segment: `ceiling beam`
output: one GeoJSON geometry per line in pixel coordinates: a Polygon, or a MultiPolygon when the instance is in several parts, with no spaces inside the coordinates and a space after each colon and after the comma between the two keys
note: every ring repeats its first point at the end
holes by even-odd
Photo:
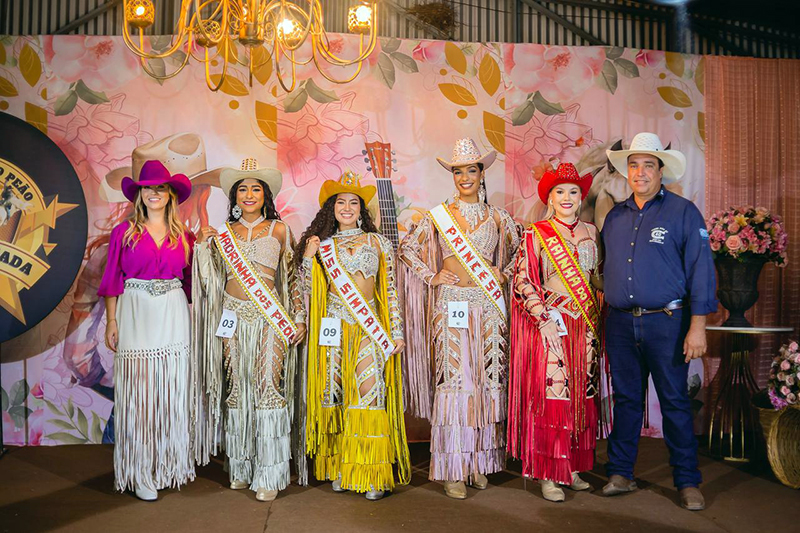
{"type": "Polygon", "coordinates": [[[405,11],[407,10],[392,0],[382,0],[382,4],[387,6],[391,10],[408,21],[424,30],[441,40],[452,40],[453,36],[421,20],[415,16],[405,11]]]}
{"type": "Polygon", "coordinates": [[[607,45],[605,42],[556,13],[535,0],[520,0],[531,9],[543,15],[558,24],[571,31],[592,45],[607,45]]]}
{"type": "Polygon", "coordinates": [[[753,53],[738,45],[725,36],[723,32],[715,30],[695,21],[692,25],[692,29],[730,52],[732,55],[754,57],[753,53]]]}
{"type": "Polygon", "coordinates": [[[613,3],[606,3],[593,0],[557,0],[558,4],[569,5],[575,7],[581,7],[591,9],[628,14],[640,17],[668,20],[672,19],[672,12],[667,8],[643,6],[638,7],[634,5],[625,5],[613,3]]]}
{"type": "Polygon", "coordinates": [[[68,23],[54,32],[54,34],[67,34],[76,29],[93,20],[114,7],[122,3],[122,0],[107,0],[105,3],[90,11],[75,20],[68,23]]]}

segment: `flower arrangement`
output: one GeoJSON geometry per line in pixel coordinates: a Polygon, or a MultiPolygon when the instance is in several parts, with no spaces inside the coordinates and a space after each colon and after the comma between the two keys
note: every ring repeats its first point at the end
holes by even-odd
{"type": "Polygon", "coordinates": [[[714,256],[732,256],[740,261],[753,260],[761,260],[774,263],[778,266],[785,266],[787,262],[787,250],[788,236],[780,216],[771,214],[765,207],[742,206],[734,207],[715,213],[707,222],[710,244],[714,256]]]}
{"type": "Polygon", "coordinates": [[[768,394],[771,402],[775,409],[781,409],[790,405],[797,405],[800,394],[800,354],[797,341],[793,341],[781,347],[778,355],[773,359],[768,384],[768,394]]]}

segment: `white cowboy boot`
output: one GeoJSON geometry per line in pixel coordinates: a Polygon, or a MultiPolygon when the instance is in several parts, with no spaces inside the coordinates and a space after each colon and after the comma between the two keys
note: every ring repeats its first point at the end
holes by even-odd
{"type": "Polygon", "coordinates": [[[235,481],[231,481],[230,485],[230,489],[235,490],[240,490],[245,489],[249,487],[249,483],[245,481],[233,480],[235,481]]]}
{"type": "Polygon", "coordinates": [[[578,472],[572,472],[572,482],[569,486],[570,489],[576,491],[582,491],[590,489],[591,485],[587,482],[581,479],[578,472]]]}
{"type": "Polygon", "coordinates": [[[385,491],[379,490],[375,490],[373,486],[369,486],[371,490],[365,494],[366,499],[372,501],[376,501],[381,499],[385,496],[385,491]]]}
{"type": "Polygon", "coordinates": [[[345,492],[348,490],[341,487],[341,478],[342,477],[338,478],[332,482],[332,490],[338,493],[345,492]]]}
{"type": "Polygon", "coordinates": [[[274,500],[277,498],[278,492],[277,490],[268,490],[264,488],[258,488],[256,494],[256,499],[263,502],[269,502],[274,500]]]}
{"type": "Polygon", "coordinates": [[[544,499],[553,502],[563,502],[565,499],[565,495],[563,491],[560,486],[556,483],[552,481],[548,480],[540,480],[540,484],[542,492],[544,499]]]}

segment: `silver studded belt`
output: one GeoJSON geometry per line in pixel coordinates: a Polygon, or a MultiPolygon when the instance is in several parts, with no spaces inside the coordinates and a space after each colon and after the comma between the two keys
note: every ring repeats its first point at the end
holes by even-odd
{"type": "Polygon", "coordinates": [[[182,283],[180,279],[175,278],[170,280],[159,279],[147,280],[129,279],[125,281],[124,287],[127,289],[141,290],[146,292],[152,296],[160,296],[173,290],[182,288],[182,283]]]}

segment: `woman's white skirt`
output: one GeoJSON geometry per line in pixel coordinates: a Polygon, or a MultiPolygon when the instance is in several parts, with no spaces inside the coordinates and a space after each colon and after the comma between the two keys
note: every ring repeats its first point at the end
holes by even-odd
{"type": "Polygon", "coordinates": [[[119,332],[118,348],[115,357],[115,443],[114,460],[116,489],[122,491],[139,485],[155,490],[182,485],[196,478],[192,459],[190,435],[190,318],[187,298],[179,280],[142,280],[128,279],[124,292],[118,299],[116,314],[119,332]]]}

